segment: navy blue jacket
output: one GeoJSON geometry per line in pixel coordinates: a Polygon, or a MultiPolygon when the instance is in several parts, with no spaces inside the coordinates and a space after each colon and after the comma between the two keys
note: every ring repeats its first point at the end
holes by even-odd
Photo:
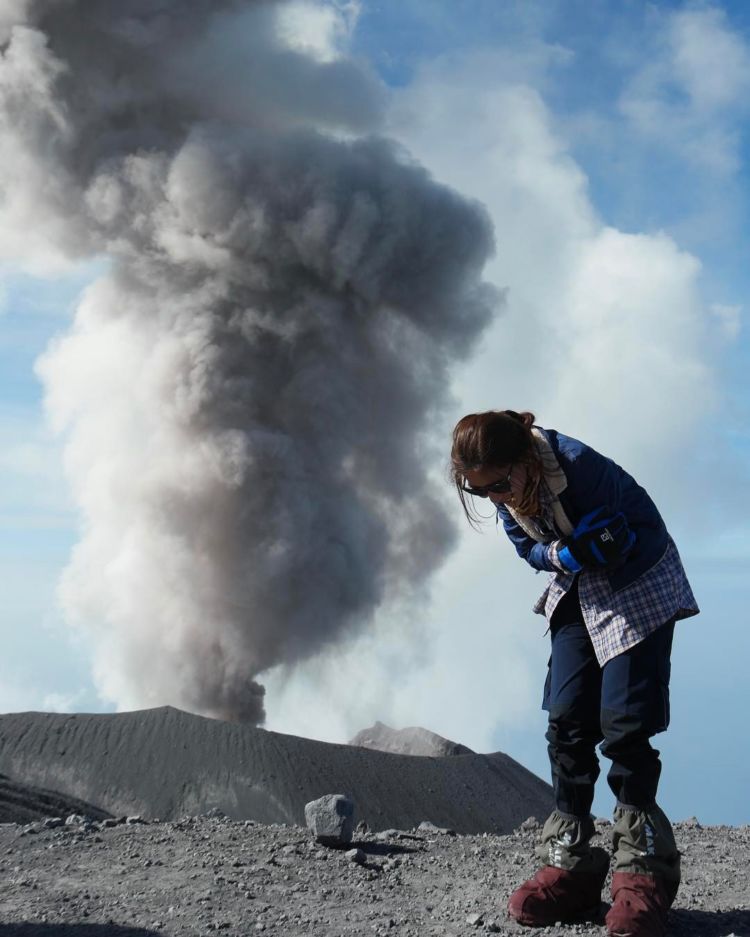
{"type": "MultiPolygon", "coordinates": [[[[552,430],[543,430],[567,479],[567,487],[559,496],[563,508],[574,526],[592,510],[605,506],[612,509],[612,513],[623,512],[637,541],[623,564],[607,572],[611,587],[615,591],[628,585],[657,563],[666,550],[669,536],[663,520],[650,496],[631,476],[613,461],[578,440],[552,430]]],[[[548,547],[530,537],[514,519],[504,505],[497,505],[497,511],[506,532],[521,557],[537,570],[559,571],[550,563],[548,547]]]]}

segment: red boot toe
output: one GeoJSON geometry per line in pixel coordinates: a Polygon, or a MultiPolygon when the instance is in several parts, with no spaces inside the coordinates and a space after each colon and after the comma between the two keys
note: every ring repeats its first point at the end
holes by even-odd
{"type": "Polygon", "coordinates": [[[676,894],[678,883],[664,880],[650,875],[620,872],[614,874],[611,888],[613,904],[606,916],[606,924],[610,937],[664,937],[667,931],[668,912],[676,894]]]}
{"type": "Polygon", "coordinates": [[[522,925],[541,927],[548,926],[558,922],[571,922],[595,915],[600,909],[601,891],[606,873],[569,871],[550,866],[544,866],[535,875],[520,886],[510,897],[508,911],[512,918],[522,925]]]}

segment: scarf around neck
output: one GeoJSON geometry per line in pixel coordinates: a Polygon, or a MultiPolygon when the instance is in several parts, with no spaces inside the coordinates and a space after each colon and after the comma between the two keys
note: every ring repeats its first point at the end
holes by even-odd
{"type": "MultiPolygon", "coordinates": [[[[567,488],[567,479],[543,430],[534,425],[531,430],[536,450],[542,464],[543,476],[539,491],[541,519],[549,516],[562,537],[569,536],[574,528],[559,499],[559,494],[567,488]]],[[[506,502],[505,507],[514,519],[528,535],[538,542],[545,543],[557,539],[556,535],[540,525],[537,518],[519,514],[506,502]]]]}

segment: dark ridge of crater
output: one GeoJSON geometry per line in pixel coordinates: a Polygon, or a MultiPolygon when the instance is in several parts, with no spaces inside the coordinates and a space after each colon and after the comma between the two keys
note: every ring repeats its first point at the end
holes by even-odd
{"type": "Polygon", "coordinates": [[[65,818],[73,814],[90,817],[96,820],[104,819],[110,816],[107,812],[85,801],[31,785],[17,783],[0,774],[0,823],[29,823],[43,818],[52,816],[65,818]]]}

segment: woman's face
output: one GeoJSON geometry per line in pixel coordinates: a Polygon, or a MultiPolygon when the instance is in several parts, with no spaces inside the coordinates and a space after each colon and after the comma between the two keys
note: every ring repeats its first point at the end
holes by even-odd
{"type": "Polygon", "coordinates": [[[521,498],[527,478],[527,471],[524,465],[517,464],[497,467],[484,467],[474,470],[467,470],[464,475],[466,484],[472,488],[481,489],[499,482],[503,483],[507,480],[510,486],[506,492],[498,492],[488,491],[484,496],[489,498],[493,503],[498,504],[512,503],[521,498]]]}

